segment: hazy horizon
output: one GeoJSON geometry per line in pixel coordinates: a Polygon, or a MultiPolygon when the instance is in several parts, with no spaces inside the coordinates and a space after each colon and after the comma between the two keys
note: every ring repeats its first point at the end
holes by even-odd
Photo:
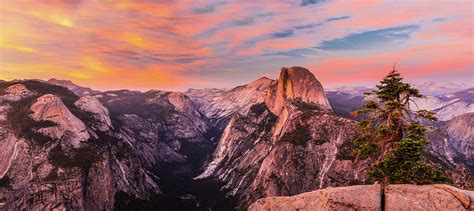
{"type": "MultiPolygon", "coordinates": [[[[71,80],[58,78],[40,79],[36,78],[7,80],[5,81],[26,80],[38,80],[46,82],[53,79],[63,81],[68,81],[76,85],[81,87],[90,88],[94,90],[103,92],[108,91],[124,90],[137,91],[144,92],[152,90],[175,91],[181,92],[186,91],[190,89],[210,89],[214,88],[221,89],[230,89],[251,83],[259,78],[266,77],[273,80],[278,80],[278,77],[273,77],[275,78],[265,76],[261,76],[245,83],[240,84],[233,86],[225,86],[219,87],[210,85],[203,87],[187,87],[180,89],[153,88],[147,89],[136,89],[132,87],[123,87],[115,89],[103,89],[92,86],[89,86],[82,84],[76,82],[71,80]]],[[[360,84],[350,84],[346,85],[342,84],[334,86],[325,86],[324,83],[322,84],[324,89],[327,91],[331,91],[339,88],[348,87],[354,87],[352,88],[358,87],[373,88],[377,84],[378,84],[380,80],[372,83],[360,84]]],[[[407,80],[407,82],[413,85],[421,85],[432,82],[436,83],[440,85],[444,85],[452,83],[469,88],[474,87],[474,83],[464,82],[451,82],[427,81],[417,83],[407,80]]]]}

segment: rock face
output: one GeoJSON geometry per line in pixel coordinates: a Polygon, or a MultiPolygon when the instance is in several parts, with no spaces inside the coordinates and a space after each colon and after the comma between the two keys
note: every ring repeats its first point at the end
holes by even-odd
{"type": "Polygon", "coordinates": [[[88,112],[93,113],[95,118],[98,120],[97,125],[98,129],[102,131],[106,131],[112,127],[112,125],[108,109],[103,106],[95,97],[89,96],[84,96],[79,99],[79,100],[75,102],[75,105],[82,110],[88,112]]]}
{"type": "Polygon", "coordinates": [[[297,210],[397,210],[472,210],[474,192],[462,190],[446,185],[428,185],[424,186],[408,185],[389,185],[385,187],[383,193],[380,185],[367,185],[363,186],[355,186],[324,189],[289,197],[271,197],[258,200],[247,209],[250,211],[261,211],[284,210],[290,211],[297,210]]]}
{"type": "Polygon", "coordinates": [[[129,142],[136,146],[137,152],[142,159],[143,163],[150,168],[157,168],[169,163],[179,164],[189,160],[187,153],[183,151],[184,146],[197,145],[196,147],[208,147],[213,144],[207,140],[206,133],[210,126],[205,117],[193,107],[193,103],[188,97],[181,93],[153,90],[145,93],[126,91],[118,91],[106,92],[102,94],[103,96],[98,98],[104,105],[108,107],[113,119],[114,119],[119,127],[114,128],[121,132],[121,136],[129,142]]]}
{"type": "Polygon", "coordinates": [[[67,210],[113,210],[117,193],[125,193],[139,199],[147,199],[153,194],[161,194],[160,190],[155,181],[157,177],[144,168],[128,142],[110,131],[104,132],[94,127],[92,123],[98,121],[94,113],[84,112],[73,104],[80,99],[69,90],[37,81],[22,81],[20,82],[5,82],[12,86],[20,87],[24,90],[31,90],[28,97],[13,101],[5,100],[4,96],[9,94],[7,88],[0,88],[0,93],[7,93],[0,96],[2,107],[0,114],[6,118],[0,120],[0,145],[2,149],[0,153],[0,209],[11,210],[19,209],[32,210],[52,209],[67,210]]]}
{"type": "Polygon", "coordinates": [[[464,163],[472,175],[474,172],[474,127],[473,129],[474,121],[474,113],[468,113],[456,117],[449,121],[443,126],[430,130],[429,135],[431,141],[429,146],[435,154],[435,156],[442,158],[457,167],[464,163]]]}
{"type": "Polygon", "coordinates": [[[8,87],[4,90],[5,94],[3,96],[2,95],[0,100],[13,101],[18,101],[24,98],[34,95],[34,92],[33,92],[29,90],[22,84],[15,84],[8,87]]]}
{"type": "Polygon", "coordinates": [[[224,182],[226,188],[230,190],[230,194],[238,199],[240,205],[238,209],[243,209],[258,198],[269,196],[293,195],[319,188],[331,186],[343,186],[364,183],[365,179],[363,171],[365,164],[361,162],[357,164],[353,163],[350,154],[350,149],[354,134],[354,121],[333,115],[328,104],[321,85],[308,70],[294,67],[289,69],[283,68],[275,92],[269,92],[264,102],[252,105],[247,114],[234,114],[224,131],[213,157],[203,172],[195,179],[212,178],[224,182]],[[308,83],[312,85],[307,87],[303,83],[308,83]]]}
{"type": "Polygon", "coordinates": [[[61,100],[60,98],[51,94],[46,94],[37,99],[32,105],[30,109],[34,112],[31,116],[34,120],[39,121],[50,121],[55,123],[58,125],[39,129],[38,131],[53,138],[58,139],[64,139],[75,148],[78,148],[82,141],[86,141],[90,138],[89,134],[84,123],[78,118],[71,113],[61,100]]]}
{"type": "Polygon", "coordinates": [[[195,104],[197,108],[217,125],[223,129],[226,125],[233,113],[246,114],[252,105],[263,102],[270,88],[276,84],[276,81],[263,77],[247,85],[239,86],[229,90],[219,89],[191,89],[184,93],[189,96],[195,104]]]}
{"type": "Polygon", "coordinates": [[[280,77],[278,80],[278,84],[275,91],[272,90],[267,97],[266,102],[272,112],[278,115],[285,105],[287,100],[299,100],[303,102],[310,103],[318,105],[323,109],[331,111],[331,106],[330,106],[323,88],[321,84],[310,71],[304,68],[300,67],[292,67],[290,68],[282,68],[280,73],[280,77]]]}
{"type": "Polygon", "coordinates": [[[0,139],[4,140],[0,143],[0,147],[2,150],[2,152],[0,152],[0,178],[3,178],[7,172],[10,168],[13,160],[14,160],[17,155],[18,151],[18,146],[17,139],[11,133],[3,132],[4,131],[2,128],[2,132],[0,135],[0,139]]]}
{"type": "Polygon", "coordinates": [[[231,190],[231,194],[239,199],[242,208],[257,199],[266,196],[294,195],[307,191],[330,186],[343,186],[354,184],[363,183],[365,179],[363,171],[364,163],[353,164],[349,148],[352,142],[354,126],[352,121],[344,118],[334,116],[319,110],[304,110],[294,107],[282,111],[279,117],[271,113],[264,104],[258,104],[253,106],[247,116],[234,115],[224,132],[212,160],[204,171],[197,179],[211,177],[225,182],[227,188],[231,190]]]}
{"type": "Polygon", "coordinates": [[[206,117],[199,112],[195,107],[194,104],[189,97],[182,93],[178,92],[172,92],[167,95],[167,98],[170,103],[174,106],[177,111],[185,115],[190,118],[191,122],[195,124],[197,130],[198,130],[204,133],[209,129],[209,125],[206,121],[206,117]]]}

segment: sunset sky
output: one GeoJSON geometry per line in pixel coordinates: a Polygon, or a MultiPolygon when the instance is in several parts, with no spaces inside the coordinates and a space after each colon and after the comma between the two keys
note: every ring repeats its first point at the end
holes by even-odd
{"type": "Polygon", "coordinates": [[[156,89],[183,90],[190,87],[231,87],[247,83],[261,76],[276,78],[281,66],[302,66],[310,69],[323,84],[328,87],[347,85],[369,85],[375,83],[390,69],[394,62],[409,81],[416,83],[428,81],[473,83],[474,77],[473,2],[468,0],[455,0],[435,1],[413,0],[385,2],[366,0],[334,1],[330,0],[268,1],[264,0],[212,1],[188,0],[184,1],[160,0],[123,1],[119,0],[0,0],[0,79],[4,80],[37,78],[42,79],[54,78],[71,80],[75,83],[101,90],[126,88],[139,90],[156,89]]]}

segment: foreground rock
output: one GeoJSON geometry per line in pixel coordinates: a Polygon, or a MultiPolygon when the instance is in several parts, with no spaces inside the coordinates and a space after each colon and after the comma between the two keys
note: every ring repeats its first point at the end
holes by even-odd
{"type": "Polygon", "coordinates": [[[288,197],[270,197],[258,200],[247,209],[249,210],[261,211],[266,210],[343,210],[380,210],[381,200],[381,185],[373,185],[371,186],[367,185],[365,186],[355,186],[339,188],[329,188],[325,189],[301,194],[296,196],[288,197]]]}
{"type": "Polygon", "coordinates": [[[471,206],[472,204],[471,200],[474,199],[474,191],[467,191],[458,189],[451,186],[443,185],[428,185],[424,186],[406,185],[390,185],[385,188],[385,210],[401,210],[409,208],[413,210],[474,210],[471,206]]]}
{"type": "Polygon", "coordinates": [[[422,186],[410,185],[390,185],[385,187],[382,193],[380,184],[356,186],[324,189],[289,197],[270,197],[261,199],[252,204],[248,209],[250,211],[257,211],[284,210],[288,211],[297,210],[408,210],[473,210],[473,202],[474,192],[458,189],[454,187],[446,185],[426,185],[422,186]]]}

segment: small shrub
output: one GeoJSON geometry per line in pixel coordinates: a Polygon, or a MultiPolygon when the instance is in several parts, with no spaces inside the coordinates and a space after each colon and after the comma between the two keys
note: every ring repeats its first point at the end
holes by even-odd
{"type": "Polygon", "coordinates": [[[313,112],[311,111],[310,111],[307,110],[303,112],[300,117],[302,121],[306,121],[307,120],[313,116],[313,112]]]}
{"type": "Polygon", "coordinates": [[[73,149],[67,154],[65,153],[60,145],[56,145],[50,152],[48,156],[49,162],[55,166],[66,168],[72,168],[77,167],[86,170],[90,168],[93,164],[102,160],[103,156],[97,150],[92,147],[84,147],[77,149],[73,149]]]}
{"type": "Polygon", "coordinates": [[[264,113],[267,109],[267,107],[265,103],[258,103],[260,104],[256,104],[252,106],[251,105],[250,112],[257,115],[258,116],[259,116],[264,113]]]}
{"type": "Polygon", "coordinates": [[[0,178],[0,187],[9,187],[11,183],[11,179],[7,176],[2,177],[4,178],[0,178]]]}
{"type": "Polygon", "coordinates": [[[339,148],[340,148],[338,153],[336,157],[336,159],[341,160],[353,160],[355,159],[354,150],[357,148],[352,140],[351,141],[347,141],[342,144],[339,148]]]}
{"type": "Polygon", "coordinates": [[[306,144],[311,138],[310,129],[309,131],[309,126],[296,125],[296,129],[292,132],[288,133],[286,133],[281,137],[280,141],[284,143],[290,143],[297,146],[302,146],[306,144]]]}
{"type": "Polygon", "coordinates": [[[57,181],[59,177],[59,176],[57,172],[57,168],[53,168],[49,173],[43,180],[46,181],[57,181]]]}

